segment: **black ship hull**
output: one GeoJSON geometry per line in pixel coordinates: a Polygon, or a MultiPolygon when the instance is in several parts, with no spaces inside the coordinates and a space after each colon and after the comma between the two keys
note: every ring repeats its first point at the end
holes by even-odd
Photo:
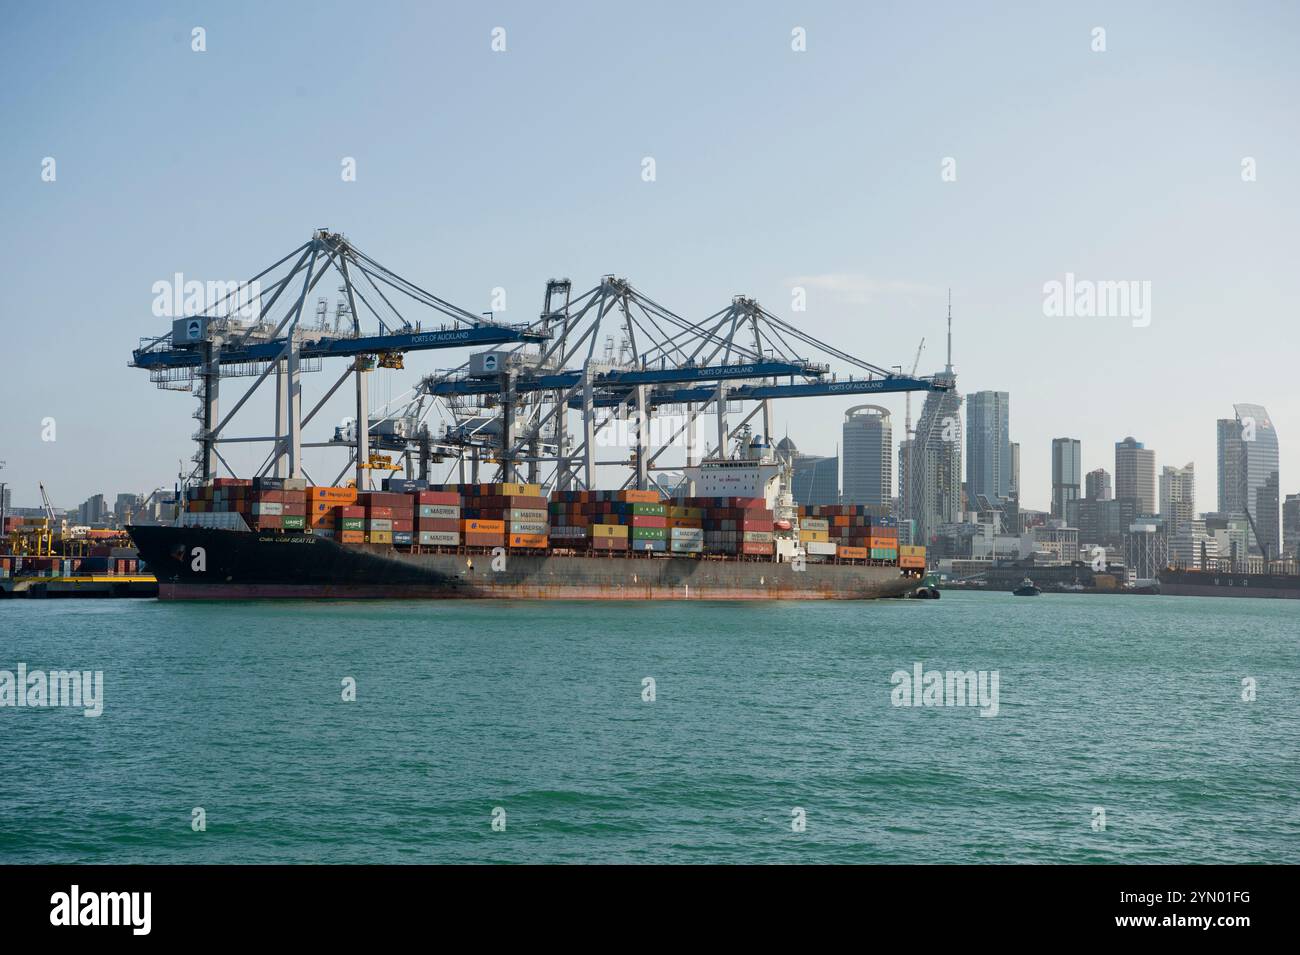
{"type": "Polygon", "coordinates": [[[917,578],[905,576],[897,567],[858,564],[806,563],[801,570],[788,563],[739,558],[719,559],[636,554],[471,553],[464,550],[408,553],[381,545],[343,545],[331,539],[302,534],[244,532],[190,527],[131,527],[130,534],[157,580],[160,599],[332,598],[345,599],[431,599],[442,598],[622,600],[650,599],[766,600],[865,599],[900,596],[917,586],[917,578]]]}

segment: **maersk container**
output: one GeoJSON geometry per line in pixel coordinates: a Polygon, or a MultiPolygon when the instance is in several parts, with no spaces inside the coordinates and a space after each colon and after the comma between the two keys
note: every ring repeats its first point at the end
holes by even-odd
{"type": "Polygon", "coordinates": [[[418,536],[418,543],[422,546],[457,546],[460,541],[460,536],[457,532],[445,531],[419,531],[418,536]]]}
{"type": "Polygon", "coordinates": [[[452,519],[457,520],[460,518],[460,508],[457,506],[422,504],[417,509],[418,516],[422,518],[452,519]]]}
{"type": "Polygon", "coordinates": [[[521,521],[512,521],[509,528],[509,533],[513,534],[534,535],[541,535],[545,536],[549,530],[549,525],[545,522],[521,521]]]}
{"type": "Polygon", "coordinates": [[[674,553],[703,553],[704,547],[702,540],[681,540],[673,539],[670,544],[670,550],[674,553]]]}
{"type": "Polygon", "coordinates": [[[508,520],[512,522],[520,522],[543,523],[548,522],[549,516],[547,509],[515,508],[508,511],[508,520]]]}

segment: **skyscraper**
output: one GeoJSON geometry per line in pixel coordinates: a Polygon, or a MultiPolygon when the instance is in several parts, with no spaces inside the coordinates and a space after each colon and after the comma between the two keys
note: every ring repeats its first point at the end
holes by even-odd
{"type": "Polygon", "coordinates": [[[1085,477],[1085,497],[1090,500],[1103,501],[1113,499],[1111,476],[1104,468],[1099,468],[1087,473],[1085,477]]]}
{"type": "Polygon", "coordinates": [[[1115,444],[1115,493],[1117,499],[1130,498],[1136,500],[1139,515],[1153,515],[1157,513],[1155,453],[1130,436],[1115,444]]]}
{"type": "Polygon", "coordinates": [[[1011,445],[1011,476],[1010,483],[1011,495],[1018,500],[1020,495],[1020,444],[1014,441],[1011,445]]]}
{"type": "Polygon", "coordinates": [[[909,459],[906,465],[908,485],[906,491],[907,512],[905,518],[915,522],[914,542],[928,544],[940,524],[960,521],[962,498],[962,429],[960,417],[962,399],[957,390],[957,378],[952,366],[951,305],[949,301],[947,363],[945,369],[933,376],[934,383],[947,386],[947,390],[928,392],[909,449],[909,459]]]}
{"type": "Polygon", "coordinates": [[[1244,491],[1242,466],[1241,427],[1236,419],[1218,419],[1216,424],[1217,438],[1217,511],[1222,514],[1244,514],[1244,491]]]}
{"type": "Polygon", "coordinates": [[[792,465],[792,496],[797,505],[823,505],[839,503],[839,456],[818,456],[799,453],[795,444],[788,436],[780,440],[776,446],[777,457],[792,465]]]}
{"type": "Polygon", "coordinates": [[[1276,432],[1266,409],[1259,405],[1242,403],[1234,405],[1239,438],[1238,486],[1242,497],[1242,504],[1254,522],[1250,537],[1250,547],[1265,546],[1271,557],[1279,552],[1279,520],[1280,516],[1279,491],[1279,446],[1276,432]]]}
{"type": "Polygon", "coordinates": [[[1082,481],[1081,458],[1081,444],[1079,440],[1071,438],[1054,438],[1052,444],[1052,487],[1051,514],[1053,518],[1066,519],[1066,512],[1068,503],[1079,499],[1082,481]]]}
{"type": "Polygon", "coordinates": [[[843,425],[843,502],[857,504],[888,505],[892,498],[892,427],[888,409],[873,405],[861,405],[848,409],[843,425]]]}
{"type": "Polygon", "coordinates": [[[1181,468],[1167,466],[1162,469],[1159,482],[1160,508],[1159,512],[1167,532],[1171,537],[1177,534],[1195,520],[1195,495],[1194,464],[1190,462],[1181,468]]]}
{"type": "Polygon", "coordinates": [[[967,495],[972,504],[982,495],[992,504],[1011,496],[1012,449],[1009,437],[1009,393],[994,391],[981,391],[967,395],[966,460],[966,475],[967,495]]]}
{"type": "Polygon", "coordinates": [[[1282,507],[1283,555],[1295,558],[1300,558],[1300,494],[1287,494],[1282,507]]]}

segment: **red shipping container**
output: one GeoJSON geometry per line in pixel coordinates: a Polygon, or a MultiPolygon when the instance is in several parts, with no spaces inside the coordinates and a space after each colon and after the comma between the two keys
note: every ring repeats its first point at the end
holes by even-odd
{"type": "Polygon", "coordinates": [[[393,532],[402,533],[409,533],[414,530],[413,521],[407,520],[395,519],[392,520],[392,528],[393,532]]]}
{"type": "Polygon", "coordinates": [[[339,516],[343,518],[365,518],[365,508],[358,506],[346,506],[339,509],[339,516]]]}
{"type": "Polygon", "coordinates": [[[461,499],[459,493],[444,491],[422,491],[415,494],[415,499],[419,504],[434,505],[449,505],[454,506],[459,504],[461,499]]]}
{"type": "Polygon", "coordinates": [[[663,516],[637,515],[632,515],[630,521],[630,526],[636,527],[657,528],[663,528],[667,527],[667,518],[663,516]]]}
{"type": "Polygon", "coordinates": [[[459,520],[454,518],[419,518],[414,522],[417,531],[444,532],[457,532],[461,529],[459,520]]]}
{"type": "Polygon", "coordinates": [[[364,512],[367,519],[387,519],[391,520],[393,517],[393,508],[386,506],[381,506],[367,505],[364,512]]]}

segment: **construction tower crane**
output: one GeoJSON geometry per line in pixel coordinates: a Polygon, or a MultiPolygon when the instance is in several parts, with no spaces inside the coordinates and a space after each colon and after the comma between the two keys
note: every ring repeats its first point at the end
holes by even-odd
{"type": "MultiPolygon", "coordinates": [[[[905,425],[904,438],[907,445],[908,459],[907,463],[909,479],[900,483],[900,516],[908,515],[907,486],[910,481],[912,463],[913,439],[911,408],[911,391],[906,393],[905,404],[905,425]]],[[[911,374],[914,379],[916,375],[926,338],[922,337],[918,346],[911,374]]]]}

